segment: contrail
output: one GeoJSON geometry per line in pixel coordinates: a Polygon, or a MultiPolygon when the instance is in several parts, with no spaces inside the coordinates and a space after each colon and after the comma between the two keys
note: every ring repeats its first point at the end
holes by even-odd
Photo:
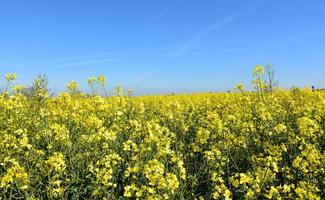
{"type": "Polygon", "coordinates": [[[177,4],[180,0],[176,0],[174,1],[167,6],[160,14],[160,16],[164,16],[167,12],[177,4]]]}
{"type": "Polygon", "coordinates": [[[218,28],[230,23],[233,21],[234,21],[248,12],[248,10],[240,12],[228,16],[214,23],[207,26],[194,35],[194,36],[178,48],[178,49],[174,54],[175,56],[179,56],[184,54],[195,45],[196,42],[204,36],[218,28]]]}

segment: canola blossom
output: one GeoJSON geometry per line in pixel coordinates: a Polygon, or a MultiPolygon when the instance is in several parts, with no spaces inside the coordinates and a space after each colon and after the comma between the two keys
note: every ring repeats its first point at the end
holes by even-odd
{"type": "MultiPolygon", "coordinates": [[[[91,97],[77,91],[78,85],[74,80],[67,85],[68,91],[55,97],[50,97],[43,91],[37,93],[38,97],[28,97],[16,86],[10,91],[3,92],[0,96],[0,199],[168,199],[325,199],[325,92],[306,89],[285,90],[267,93],[244,92],[243,86],[239,85],[240,93],[171,95],[135,97],[122,96],[121,88],[116,89],[119,95],[110,97],[101,97],[95,94],[97,80],[100,86],[107,84],[104,75],[97,78],[91,76],[88,80],[94,91],[91,97]]],[[[17,75],[11,74],[4,77],[9,81],[14,81],[17,75]]],[[[264,71],[260,66],[253,74],[258,75],[264,71]]]]}

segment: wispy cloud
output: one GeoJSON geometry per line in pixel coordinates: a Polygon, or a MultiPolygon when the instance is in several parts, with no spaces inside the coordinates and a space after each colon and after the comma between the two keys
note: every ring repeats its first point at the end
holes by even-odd
{"type": "Polygon", "coordinates": [[[261,43],[252,45],[253,41],[249,42],[248,41],[249,45],[245,44],[240,45],[242,46],[237,46],[229,47],[226,45],[220,46],[219,44],[218,46],[211,49],[203,50],[205,49],[194,49],[185,53],[188,55],[204,55],[211,54],[230,53],[243,52],[261,50],[267,50],[277,48],[285,47],[303,40],[309,39],[316,35],[317,35],[315,31],[310,31],[308,32],[300,33],[296,34],[282,35],[282,37],[280,38],[273,39],[273,43],[261,43]]]}
{"type": "Polygon", "coordinates": [[[60,64],[56,65],[53,66],[55,67],[71,67],[85,65],[91,64],[104,63],[111,62],[119,60],[120,59],[109,58],[106,58],[102,59],[96,59],[86,60],[70,62],[60,64]]]}
{"type": "Polygon", "coordinates": [[[23,66],[22,64],[14,62],[11,61],[6,59],[1,59],[0,57],[0,65],[1,67],[12,68],[18,68],[23,66]]]}
{"type": "Polygon", "coordinates": [[[151,75],[153,74],[155,69],[151,69],[149,70],[144,72],[140,74],[139,74],[132,79],[127,82],[126,85],[129,86],[135,86],[140,84],[144,82],[145,80],[146,79],[151,75]]]}
{"type": "Polygon", "coordinates": [[[190,49],[194,47],[201,38],[205,36],[219,28],[228,24],[234,21],[242,16],[247,13],[248,13],[248,9],[244,11],[238,12],[225,17],[223,19],[219,20],[214,23],[207,26],[192,36],[192,38],[187,41],[176,50],[172,55],[176,56],[180,56],[186,54],[190,49]]]}
{"type": "Polygon", "coordinates": [[[173,0],[173,2],[168,5],[160,14],[160,16],[164,16],[167,12],[177,4],[180,0],[173,0]]]}
{"type": "Polygon", "coordinates": [[[317,35],[317,30],[311,30],[311,31],[299,33],[295,35],[290,35],[292,36],[288,37],[287,42],[293,42],[302,40],[306,39],[311,38],[317,35]]]}

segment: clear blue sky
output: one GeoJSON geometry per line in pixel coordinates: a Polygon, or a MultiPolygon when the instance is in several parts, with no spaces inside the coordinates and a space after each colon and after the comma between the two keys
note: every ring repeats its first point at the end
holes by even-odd
{"type": "Polygon", "coordinates": [[[66,84],[72,79],[80,82],[82,88],[86,88],[86,77],[105,74],[111,87],[119,83],[124,87],[132,88],[136,94],[183,92],[224,91],[231,89],[237,82],[250,86],[252,68],[257,64],[273,63],[282,87],[313,85],[325,88],[325,1],[321,0],[179,0],[74,0],[37,1],[9,0],[0,2],[0,75],[10,72],[16,72],[21,83],[30,83],[33,77],[40,73],[45,73],[50,79],[50,87],[55,91],[64,90],[66,84]]]}

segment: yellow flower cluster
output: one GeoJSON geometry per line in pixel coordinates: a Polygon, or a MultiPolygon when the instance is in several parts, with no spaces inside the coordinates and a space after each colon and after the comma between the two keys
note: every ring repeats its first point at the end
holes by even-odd
{"type": "Polygon", "coordinates": [[[4,174],[1,178],[0,184],[0,188],[2,188],[6,191],[8,188],[13,186],[16,185],[19,189],[24,190],[28,189],[29,184],[29,180],[28,175],[26,172],[25,168],[21,166],[20,165],[15,159],[5,158],[4,161],[4,163],[1,163],[1,165],[6,167],[7,169],[4,174]]]}
{"type": "MultiPolygon", "coordinates": [[[[14,87],[0,94],[0,199],[165,199],[325,199],[325,92],[306,89],[281,90],[270,93],[263,93],[264,86],[261,82],[260,75],[264,72],[260,66],[254,70],[255,84],[260,92],[246,92],[242,86],[238,85],[239,93],[175,95],[134,97],[123,96],[121,88],[117,88],[117,95],[107,98],[98,96],[95,91],[106,84],[105,76],[91,77],[87,80],[93,88],[93,96],[77,91],[78,84],[73,81],[67,86],[68,91],[50,99],[44,92],[41,99],[26,96],[20,86],[10,85],[14,87]]],[[[11,74],[6,76],[7,81],[14,81],[17,75],[11,74]]]]}
{"type": "MultiPolygon", "coordinates": [[[[93,174],[94,174],[96,183],[103,186],[107,189],[118,187],[116,183],[114,183],[113,176],[114,171],[118,171],[119,167],[119,163],[121,162],[122,158],[116,153],[111,153],[95,163],[94,165],[90,165],[89,167],[89,171],[93,174]]],[[[98,191],[96,190],[93,194],[97,195],[98,191]]]]}

